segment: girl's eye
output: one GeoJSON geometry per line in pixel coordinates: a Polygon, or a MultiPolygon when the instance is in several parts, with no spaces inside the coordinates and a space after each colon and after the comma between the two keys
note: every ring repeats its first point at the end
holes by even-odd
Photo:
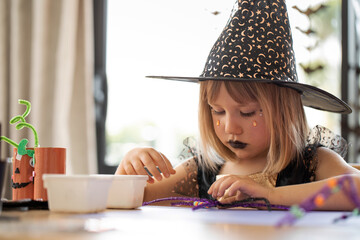
{"type": "Polygon", "coordinates": [[[215,109],[211,107],[210,106],[211,110],[212,113],[217,115],[222,114],[225,112],[221,110],[215,110],[215,109]]]}
{"type": "Polygon", "coordinates": [[[213,109],[212,110],[213,114],[218,115],[222,114],[226,111],[217,111],[213,109]]]}
{"type": "Polygon", "coordinates": [[[249,117],[253,116],[256,112],[257,111],[249,112],[245,113],[240,111],[240,115],[244,117],[249,117]]]}

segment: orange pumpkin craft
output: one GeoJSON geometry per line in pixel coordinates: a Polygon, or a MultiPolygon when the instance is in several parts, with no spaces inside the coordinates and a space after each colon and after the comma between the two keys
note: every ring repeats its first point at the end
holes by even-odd
{"type": "Polygon", "coordinates": [[[22,139],[18,144],[12,140],[2,135],[0,139],[14,146],[13,155],[13,169],[12,182],[13,200],[30,199],[34,200],[47,201],[47,195],[46,190],[43,190],[42,181],[42,173],[56,173],[65,174],[65,158],[66,149],[62,148],[54,148],[61,152],[59,159],[44,159],[36,157],[36,149],[39,148],[38,135],[33,125],[26,122],[25,118],[29,115],[31,108],[30,102],[25,100],[20,99],[18,103],[26,105],[26,111],[21,115],[15,116],[10,120],[9,124],[16,124],[16,129],[20,130],[26,127],[31,129],[34,135],[35,141],[34,148],[29,148],[25,146],[29,143],[27,139],[22,139]],[[36,175],[36,171],[40,167],[41,171],[36,175]],[[36,182],[38,182],[38,186],[36,186],[36,182]],[[40,166],[44,165],[49,167],[40,166]]]}

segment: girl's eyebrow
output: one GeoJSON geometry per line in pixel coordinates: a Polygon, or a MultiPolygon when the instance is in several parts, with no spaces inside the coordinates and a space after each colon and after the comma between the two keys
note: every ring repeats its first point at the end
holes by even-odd
{"type": "MultiPolygon", "coordinates": [[[[253,107],[254,105],[254,107],[259,103],[254,102],[250,102],[248,103],[239,103],[235,106],[240,107],[253,107]]],[[[217,104],[214,102],[213,103],[209,103],[207,104],[211,107],[222,107],[221,105],[217,104]]]]}

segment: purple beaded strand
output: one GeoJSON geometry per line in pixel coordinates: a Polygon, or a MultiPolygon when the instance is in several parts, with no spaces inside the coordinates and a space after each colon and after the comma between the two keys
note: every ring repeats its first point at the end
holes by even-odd
{"type": "Polygon", "coordinates": [[[360,202],[354,182],[350,175],[345,175],[338,179],[333,179],[329,180],[327,184],[323,187],[316,193],[304,201],[299,205],[293,205],[290,209],[289,213],[288,213],[275,225],[279,227],[285,225],[291,225],[298,219],[304,216],[306,212],[312,211],[313,210],[321,205],[320,202],[322,203],[324,201],[333,194],[334,194],[340,190],[342,190],[349,199],[354,203],[356,207],[355,209],[360,209],[360,202]],[[349,189],[344,188],[345,181],[349,183],[349,189]],[[317,203],[317,199],[320,199],[321,201],[317,203]]]}
{"type": "Polygon", "coordinates": [[[195,210],[203,208],[219,207],[224,208],[244,207],[257,208],[262,207],[266,207],[269,209],[267,210],[276,209],[281,209],[286,210],[290,208],[288,206],[278,205],[272,205],[265,199],[265,203],[259,203],[255,201],[257,201],[264,200],[263,198],[256,198],[258,199],[251,198],[229,204],[223,204],[220,202],[216,200],[203,199],[199,198],[176,197],[170,197],[166,198],[162,198],[153,200],[148,202],[144,202],[143,205],[144,206],[163,201],[179,201],[171,203],[171,205],[175,205],[180,206],[178,205],[189,206],[194,206],[192,209],[195,210]],[[193,204],[198,203],[200,204],[195,205],[193,204]]]}

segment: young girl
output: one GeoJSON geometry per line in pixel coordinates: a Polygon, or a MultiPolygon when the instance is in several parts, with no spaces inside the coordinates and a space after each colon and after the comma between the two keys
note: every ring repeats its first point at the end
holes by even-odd
{"type": "MultiPolygon", "coordinates": [[[[333,134],[325,128],[320,127],[310,130],[306,120],[303,105],[339,113],[350,113],[351,109],[342,101],[329,93],[309,85],[298,83],[292,46],[292,41],[285,3],[281,1],[244,1],[238,0],[229,21],[209,54],[203,73],[200,77],[157,77],[167,79],[200,82],[199,114],[200,140],[197,148],[189,144],[189,150],[193,155],[174,169],[166,156],[152,148],[137,148],[130,151],[122,160],[115,174],[148,175],[147,171],[151,173],[145,192],[144,201],[173,196],[182,196],[218,199],[225,204],[251,197],[264,197],[274,204],[289,205],[298,204],[324,186],[328,179],[340,177],[345,174],[351,174],[360,193],[360,172],[348,165],[340,155],[346,153],[347,144],[342,138],[333,134]]],[[[351,210],[356,206],[340,191],[329,199],[321,208],[332,210],[351,210]]]]}

